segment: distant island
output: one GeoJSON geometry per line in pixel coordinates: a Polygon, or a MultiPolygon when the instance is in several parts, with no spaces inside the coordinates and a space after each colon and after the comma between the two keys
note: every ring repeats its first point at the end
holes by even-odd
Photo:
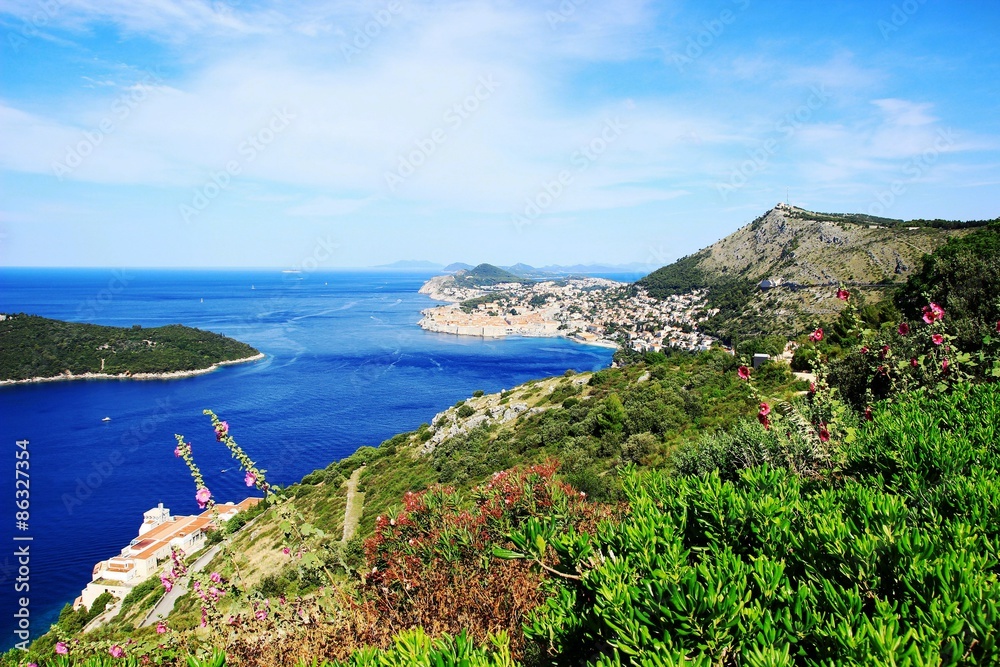
{"type": "Polygon", "coordinates": [[[209,372],[222,365],[245,362],[263,358],[263,354],[251,346],[219,334],[177,324],[145,329],[139,325],[125,328],[68,322],[21,313],[17,314],[0,314],[0,384],[7,384],[61,380],[126,378],[135,379],[160,379],[189,376],[209,372]]]}

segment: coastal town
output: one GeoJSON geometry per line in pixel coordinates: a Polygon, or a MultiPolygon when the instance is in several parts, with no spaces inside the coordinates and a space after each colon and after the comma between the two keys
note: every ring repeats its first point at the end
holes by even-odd
{"type": "Polygon", "coordinates": [[[707,349],[716,340],[698,330],[698,320],[712,313],[705,310],[705,290],[699,290],[661,300],[650,296],[643,287],[596,277],[572,277],[540,281],[507,282],[472,286],[458,281],[451,275],[433,277],[419,291],[433,298],[450,304],[424,310],[419,325],[428,331],[488,338],[510,336],[543,337],[565,337],[578,342],[614,348],[625,346],[637,351],[659,351],[668,347],[690,350],[707,349]]]}

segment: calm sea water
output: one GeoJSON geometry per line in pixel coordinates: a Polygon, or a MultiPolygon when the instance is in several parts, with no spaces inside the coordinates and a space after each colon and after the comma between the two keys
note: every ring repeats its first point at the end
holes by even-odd
{"type": "Polygon", "coordinates": [[[420,310],[435,303],[416,292],[429,274],[350,272],[287,274],[276,271],[197,271],[0,269],[0,312],[25,312],[54,318],[120,326],[181,323],[221,333],[249,343],[268,355],[265,360],[223,368],[208,375],[169,381],[79,381],[0,387],[0,472],[0,539],[7,545],[0,550],[0,648],[13,646],[18,597],[28,597],[32,638],[45,632],[63,605],[78,596],[96,562],[114,555],[136,535],[144,511],[162,502],[176,514],[195,513],[194,488],[185,465],[173,456],[175,432],[188,437],[210,488],[221,501],[243,499],[247,491],[228,452],[216,443],[203,408],[211,408],[228,421],[237,440],[268,472],[269,480],[283,486],[358,449],[430,421],[434,414],[479,388],[492,393],[533,378],[608,366],[612,351],[556,339],[477,339],[425,332],[416,326],[420,310]],[[16,440],[30,441],[30,517],[27,531],[17,529],[14,485],[16,440]],[[29,591],[15,592],[19,576],[15,547],[30,544],[29,591]],[[14,536],[31,536],[32,542],[14,542],[14,536]]]}

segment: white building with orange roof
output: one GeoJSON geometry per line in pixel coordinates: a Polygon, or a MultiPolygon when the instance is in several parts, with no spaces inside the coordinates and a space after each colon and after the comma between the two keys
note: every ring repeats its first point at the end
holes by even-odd
{"type": "MultiPolygon", "coordinates": [[[[198,515],[186,516],[170,516],[170,510],[161,503],[145,513],[137,535],[118,555],[97,563],[93,568],[91,581],[74,603],[75,608],[82,606],[90,607],[100,594],[107,592],[121,599],[136,585],[148,579],[159,571],[160,565],[170,557],[171,548],[181,549],[187,555],[197,552],[205,546],[208,532],[214,528],[213,510],[207,510],[198,515]]],[[[215,505],[220,523],[224,523],[240,512],[248,509],[259,503],[261,499],[249,497],[237,504],[229,503],[215,505]]]]}

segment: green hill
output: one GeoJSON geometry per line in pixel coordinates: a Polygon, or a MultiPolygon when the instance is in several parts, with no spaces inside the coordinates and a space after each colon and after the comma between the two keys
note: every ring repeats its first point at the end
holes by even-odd
{"type": "Polygon", "coordinates": [[[218,334],[180,325],[145,328],[135,324],[131,329],[61,321],[23,313],[3,315],[0,321],[0,380],[18,380],[98,373],[111,375],[203,370],[219,363],[240,360],[259,354],[258,350],[246,344],[218,334]]]}
{"type": "Polygon", "coordinates": [[[505,283],[527,283],[531,281],[508,271],[487,263],[483,263],[469,270],[455,273],[455,283],[462,287],[482,287],[505,283]]]}
{"type": "Polygon", "coordinates": [[[842,305],[833,296],[829,287],[843,283],[872,301],[881,300],[888,290],[902,284],[920,264],[921,258],[951,239],[968,233],[970,229],[986,225],[988,221],[961,222],[947,221],[905,221],[850,214],[817,213],[781,204],[727,237],[698,252],[651,273],[637,283],[659,298],[709,286],[708,308],[719,309],[702,327],[724,339],[775,332],[791,336],[818,322],[836,316],[842,305]]]}

